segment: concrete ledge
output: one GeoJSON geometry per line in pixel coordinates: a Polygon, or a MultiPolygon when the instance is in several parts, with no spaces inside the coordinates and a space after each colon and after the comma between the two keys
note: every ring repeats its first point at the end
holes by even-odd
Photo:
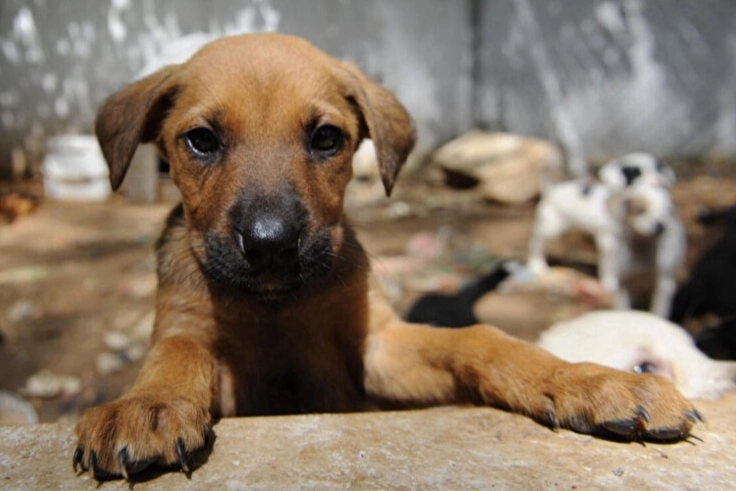
{"type": "MultiPolygon", "coordinates": [[[[402,412],[260,418],[225,419],[216,426],[217,440],[208,462],[193,473],[189,480],[179,472],[166,473],[133,485],[136,490],[267,489],[495,489],[733,489],[736,473],[736,394],[719,401],[697,403],[708,424],[697,429],[696,435],[702,439],[670,445],[613,443],[566,431],[552,432],[521,416],[487,408],[445,408],[402,412]]],[[[75,476],[71,464],[74,443],[69,426],[42,425],[23,427],[0,427],[0,489],[96,489],[99,485],[87,475],[75,476]]],[[[102,483],[100,489],[128,489],[128,484],[118,480],[102,483]]]]}

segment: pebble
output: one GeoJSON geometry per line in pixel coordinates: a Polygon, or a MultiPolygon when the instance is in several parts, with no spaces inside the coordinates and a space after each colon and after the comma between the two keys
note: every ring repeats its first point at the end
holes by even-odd
{"type": "Polygon", "coordinates": [[[0,425],[31,424],[39,423],[39,419],[35,409],[30,403],[18,395],[7,391],[0,391],[0,425]]]}
{"type": "Polygon", "coordinates": [[[33,316],[34,312],[34,306],[32,302],[28,300],[19,300],[12,305],[9,309],[7,315],[9,321],[14,322],[19,322],[29,318],[33,316]]]}
{"type": "Polygon", "coordinates": [[[119,371],[125,366],[127,360],[125,356],[120,353],[105,352],[98,354],[96,361],[96,367],[99,374],[106,375],[119,371]]]}
{"type": "Polygon", "coordinates": [[[122,351],[129,347],[131,343],[130,338],[125,334],[121,332],[117,331],[110,331],[105,333],[103,341],[106,347],[111,350],[117,352],[122,351]]]}
{"type": "Polygon", "coordinates": [[[74,395],[79,393],[82,388],[82,382],[78,377],[53,373],[50,370],[44,369],[33,375],[27,380],[23,391],[27,397],[52,398],[61,395],[74,395]]]}

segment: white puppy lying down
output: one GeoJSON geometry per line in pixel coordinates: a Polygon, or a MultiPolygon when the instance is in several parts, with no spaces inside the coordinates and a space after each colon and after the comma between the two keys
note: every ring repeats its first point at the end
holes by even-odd
{"type": "Polygon", "coordinates": [[[540,335],[537,345],[568,361],[575,362],[592,362],[627,371],[655,373],[671,379],[682,393],[689,398],[716,399],[725,392],[736,389],[736,362],[716,361],[707,357],[696,348],[690,335],[677,325],[650,313],[637,311],[595,311],[569,321],[556,323],[540,335]]]}

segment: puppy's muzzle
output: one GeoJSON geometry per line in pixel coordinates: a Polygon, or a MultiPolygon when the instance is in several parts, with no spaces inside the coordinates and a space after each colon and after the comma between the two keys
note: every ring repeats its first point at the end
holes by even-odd
{"type": "Polygon", "coordinates": [[[206,256],[202,264],[205,273],[215,282],[228,284],[261,299],[271,301],[284,298],[308,283],[325,276],[330,270],[334,261],[333,245],[329,226],[310,229],[310,212],[296,190],[287,186],[269,194],[256,193],[245,188],[240,197],[234,201],[228,211],[228,219],[225,225],[211,227],[206,235],[206,256]]]}
{"type": "Polygon", "coordinates": [[[296,224],[292,223],[277,215],[258,216],[253,222],[249,224],[242,230],[235,231],[235,240],[239,250],[246,262],[252,270],[275,273],[287,274],[298,269],[299,263],[300,227],[296,224]]]}

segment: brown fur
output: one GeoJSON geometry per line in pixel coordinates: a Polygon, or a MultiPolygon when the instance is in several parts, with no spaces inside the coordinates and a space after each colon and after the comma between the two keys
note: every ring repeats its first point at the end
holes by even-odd
{"type": "Polygon", "coordinates": [[[221,416],[362,410],[381,407],[414,407],[472,401],[523,413],[545,424],[628,439],[684,439],[700,416],[669,382],[655,376],[628,374],[590,364],[572,365],[485,324],[458,330],[408,324],[396,317],[371,275],[368,260],[342,215],[343,196],[351,174],[351,157],[363,137],[374,139],[384,186],[389,193],[415,138],[408,113],[390,93],[366,79],[354,66],[338,62],[300,39],[272,34],[225,38],[206,47],[188,63],[167,68],[112,95],[98,111],[97,134],[111,170],[112,185],[119,186],[139,141],[154,141],[171,165],[172,177],[182,193],[183,204],[173,211],[157,247],[159,284],[152,347],[137,382],[121,399],[86,411],[75,428],[80,442],[73,461],[98,476],[131,474],[152,463],[190,467],[192,452],[208,444],[211,426],[221,416]],[[266,271],[244,287],[227,271],[243,267],[243,276],[252,275],[229,238],[239,231],[232,211],[245,207],[247,217],[274,209],[296,199],[307,211],[300,237],[299,256],[308,241],[315,242],[326,270],[283,294],[294,278],[266,271]],[[314,121],[342,128],[345,146],[333,156],[317,161],[305,148],[307,129],[314,121]],[[183,133],[204,125],[222,136],[226,146],[214,163],[198,161],[182,142],[183,133]],[[226,267],[215,274],[208,268],[219,261],[226,267]]]}

